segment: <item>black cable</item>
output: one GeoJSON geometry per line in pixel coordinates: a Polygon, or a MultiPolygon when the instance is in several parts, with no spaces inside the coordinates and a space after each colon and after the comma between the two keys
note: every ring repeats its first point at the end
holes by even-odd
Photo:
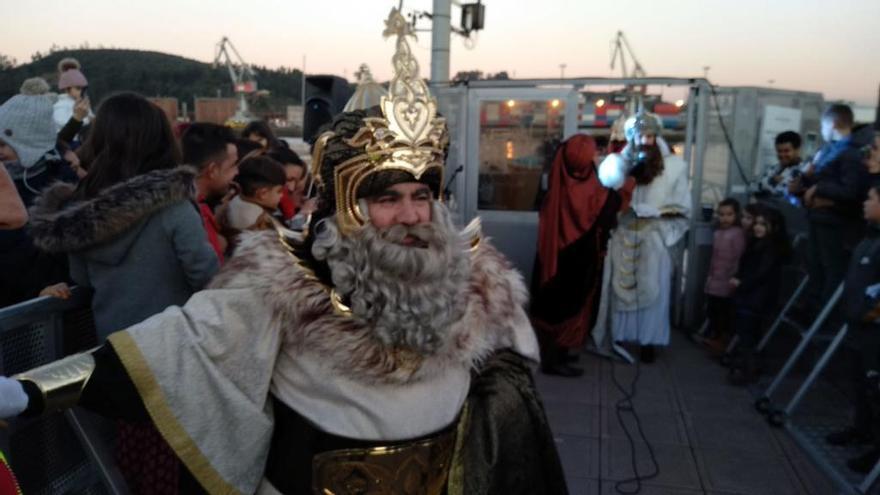
{"type": "MultiPolygon", "coordinates": [[[[611,378],[616,388],[624,395],[615,405],[615,411],[617,419],[628,441],[631,455],[631,465],[634,475],[633,477],[618,481],[614,485],[616,492],[625,495],[634,495],[640,493],[642,486],[642,482],[658,477],[660,470],[653,447],[648,440],[633,402],[636,396],[637,386],[641,371],[640,360],[635,361],[636,372],[627,391],[618,380],[615,373],[614,356],[611,360],[611,378]],[[626,425],[623,418],[624,413],[630,413],[636,424],[639,436],[646,446],[648,450],[653,468],[652,472],[643,476],[639,472],[636,451],[636,445],[632,435],[626,425]],[[624,485],[635,483],[635,490],[630,490],[623,489],[624,485]]],[[[633,275],[635,279],[636,325],[636,333],[638,336],[640,320],[637,313],[639,309],[638,294],[638,280],[637,273],[633,275]]],[[[640,218],[636,215],[635,220],[636,228],[635,232],[641,232],[639,225],[640,218]]]]}
{"type": "Polygon", "coordinates": [[[634,495],[640,493],[642,486],[642,482],[659,477],[660,469],[653,447],[647,438],[642,426],[641,421],[632,402],[636,395],[636,385],[640,377],[640,363],[636,361],[636,373],[631,383],[629,393],[616,378],[614,363],[612,358],[611,369],[612,381],[620,392],[625,395],[615,405],[616,418],[625,434],[631,450],[631,466],[635,476],[615,482],[615,490],[619,493],[626,495],[634,495]],[[652,472],[644,475],[640,474],[637,461],[635,440],[624,422],[623,416],[626,412],[630,413],[636,424],[638,433],[648,450],[653,468],[652,472]],[[634,490],[625,490],[622,486],[634,483],[636,486],[634,490]]]}
{"type": "Polygon", "coordinates": [[[715,86],[710,83],[709,85],[713,101],[717,115],[726,143],[735,163],[738,172],[744,184],[748,185],[750,182],[746,175],[739,159],[737,155],[727,129],[726,125],[722,116],[720,106],[715,88],[715,86]]]}

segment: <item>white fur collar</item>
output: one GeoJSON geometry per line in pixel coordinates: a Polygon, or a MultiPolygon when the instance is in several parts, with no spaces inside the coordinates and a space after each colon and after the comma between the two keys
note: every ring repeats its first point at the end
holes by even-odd
{"type": "Polygon", "coordinates": [[[242,235],[235,256],[229,259],[212,283],[212,288],[252,288],[260,292],[288,334],[285,342],[318,355],[339,372],[355,380],[370,383],[412,383],[451,367],[470,369],[494,351],[506,347],[513,348],[527,357],[537,360],[537,346],[531,326],[523,308],[527,300],[527,292],[521,276],[501,254],[484,239],[472,252],[472,267],[465,316],[452,327],[445,343],[436,354],[426,356],[407,349],[389,347],[381,343],[372,333],[370,328],[359,325],[350,317],[334,312],[326,286],[300,265],[279,239],[278,232],[247,232],[242,235]]]}

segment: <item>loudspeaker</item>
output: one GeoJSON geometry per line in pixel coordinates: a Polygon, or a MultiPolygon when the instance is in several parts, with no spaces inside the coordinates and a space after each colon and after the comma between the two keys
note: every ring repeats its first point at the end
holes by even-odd
{"type": "Polygon", "coordinates": [[[350,83],[342,77],[327,75],[306,76],[306,96],[303,121],[303,139],[310,144],[314,143],[320,128],[331,121],[334,116],[341,112],[353,92],[350,83]]]}

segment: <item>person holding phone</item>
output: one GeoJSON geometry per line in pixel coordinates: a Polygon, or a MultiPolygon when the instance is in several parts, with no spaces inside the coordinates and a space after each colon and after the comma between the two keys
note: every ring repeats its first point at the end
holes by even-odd
{"type": "Polygon", "coordinates": [[[76,141],[76,135],[83,126],[89,125],[94,117],[91,111],[87,94],[88,82],[81,70],[79,62],[72,58],[64,58],[59,64],[59,76],[58,87],[60,94],[53,108],[53,118],[56,128],[56,132],[60,133],[71,124],[71,118],[79,124],[73,134],[72,138],[62,140],[69,142],[76,141]]]}

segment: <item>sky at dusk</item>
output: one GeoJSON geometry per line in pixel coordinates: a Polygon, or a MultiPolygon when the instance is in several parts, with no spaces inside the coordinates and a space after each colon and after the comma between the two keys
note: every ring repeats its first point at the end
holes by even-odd
{"type": "MultiPolygon", "coordinates": [[[[768,86],[822,92],[826,99],[847,99],[862,105],[876,105],[880,73],[880,0],[617,0],[605,2],[582,0],[486,0],[486,26],[469,50],[458,35],[452,39],[451,73],[462,70],[505,71],[518,78],[557,77],[564,62],[566,77],[619,75],[610,69],[610,43],[619,28],[624,31],[649,76],[702,76],[704,66],[710,66],[709,79],[715,84],[768,86]]],[[[0,28],[0,52],[25,63],[35,51],[47,51],[53,43],[60,46],[88,45],[161,51],[208,62],[213,60],[214,45],[226,34],[249,63],[268,66],[300,67],[305,54],[307,73],[334,73],[352,78],[360,63],[369,64],[378,80],[389,78],[393,42],[382,40],[383,19],[398,0],[261,0],[239,1],[151,0],[142,2],[45,0],[39,3],[2,0],[4,22],[0,28]]],[[[430,32],[423,32],[414,48],[426,77],[430,72],[430,32]]],[[[431,10],[431,0],[405,0],[404,11],[431,10]]],[[[453,25],[458,23],[459,9],[453,6],[453,25]]],[[[419,27],[431,27],[426,19],[419,27]]]]}

